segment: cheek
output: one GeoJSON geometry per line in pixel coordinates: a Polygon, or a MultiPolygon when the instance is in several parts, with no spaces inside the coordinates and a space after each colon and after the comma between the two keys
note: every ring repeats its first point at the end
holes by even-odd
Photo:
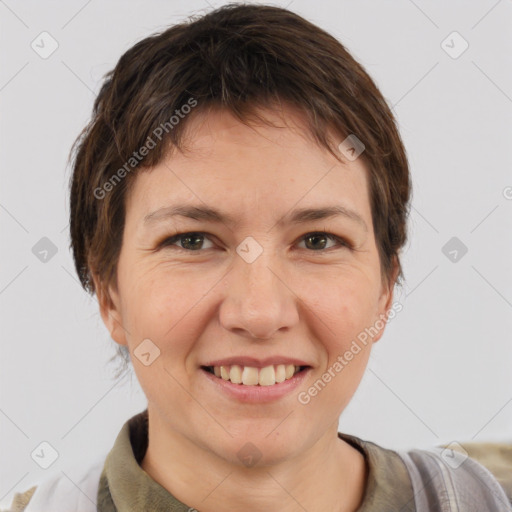
{"type": "Polygon", "coordinates": [[[158,404],[164,395],[170,400],[193,406],[193,400],[182,389],[187,386],[188,372],[184,365],[199,333],[195,331],[201,327],[195,312],[200,298],[205,294],[204,285],[183,273],[172,271],[165,272],[158,266],[143,272],[133,272],[130,278],[129,296],[125,310],[126,317],[130,319],[130,351],[134,354],[132,358],[135,372],[147,398],[154,404],[158,404]],[[136,349],[145,338],[151,340],[158,348],[159,354],[148,367],[136,360],[136,349]]]}
{"type": "Polygon", "coordinates": [[[132,328],[132,343],[136,345],[138,338],[150,338],[158,345],[167,350],[171,341],[174,352],[181,350],[179,340],[183,340],[184,347],[190,337],[185,331],[191,328],[190,318],[194,316],[194,311],[203,296],[215,283],[209,284],[205,278],[196,278],[187,271],[181,272],[175,269],[166,270],[156,266],[143,272],[134,272],[129,276],[128,299],[124,313],[132,328]]]}
{"type": "Polygon", "coordinates": [[[309,310],[317,316],[324,324],[329,334],[326,339],[332,339],[331,343],[334,347],[338,346],[340,350],[350,343],[352,337],[356,336],[367,327],[373,320],[376,305],[377,295],[375,286],[367,276],[355,273],[349,274],[332,276],[328,282],[311,279],[306,280],[303,285],[302,297],[304,297],[309,310]]]}
{"type": "Polygon", "coordinates": [[[309,316],[311,324],[316,326],[314,337],[319,340],[326,355],[324,380],[329,382],[330,391],[324,395],[324,399],[334,410],[341,405],[346,406],[359,385],[367,365],[371,349],[371,339],[364,330],[372,325],[375,308],[375,286],[367,276],[353,272],[350,277],[347,273],[332,279],[327,286],[320,286],[311,280],[303,285],[309,290],[308,307],[314,315],[309,316]]]}

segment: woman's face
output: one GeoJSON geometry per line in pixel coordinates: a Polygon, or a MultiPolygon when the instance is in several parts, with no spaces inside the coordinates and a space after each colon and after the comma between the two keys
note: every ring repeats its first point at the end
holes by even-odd
{"type": "MultiPolygon", "coordinates": [[[[339,417],[358,387],[369,357],[372,342],[380,338],[383,330],[363,344],[359,335],[382,321],[392,301],[392,287],[382,287],[378,254],[373,231],[366,170],[360,157],[343,165],[296,128],[247,127],[222,110],[191,119],[187,130],[189,153],[176,153],[149,171],[139,173],[126,203],[126,220],[118,268],[117,291],[110,288],[111,305],[100,297],[102,316],[115,341],[128,346],[137,377],[147,397],[150,414],[169,435],[237,464],[245,463],[247,449],[264,463],[293,458],[324,437],[335,435],[339,417]],[[242,376],[246,382],[281,380],[288,364],[309,367],[287,380],[269,386],[231,383],[205,370],[205,366],[222,366],[235,382],[242,376]],[[344,208],[354,215],[323,215],[299,211],[344,208]],[[179,205],[183,215],[170,215],[179,205]],[[185,213],[195,207],[195,219],[185,213]],[[190,233],[172,240],[177,233],[190,233]]],[[[285,110],[288,122],[300,124],[301,118],[293,110],[285,110]]],[[[280,118],[269,112],[265,113],[274,121],[280,118]]]]}

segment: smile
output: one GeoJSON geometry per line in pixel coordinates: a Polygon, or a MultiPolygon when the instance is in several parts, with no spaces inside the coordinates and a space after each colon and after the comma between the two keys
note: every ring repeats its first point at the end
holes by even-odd
{"type": "Polygon", "coordinates": [[[236,384],[248,386],[270,386],[281,383],[292,378],[297,373],[307,368],[306,366],[298,366],[291,364],[279,364],[277,365],[271,365],[261,368],[237,365],[225,366],[203,366],[202,369],[214,375],[218,378],[236,384]]]}

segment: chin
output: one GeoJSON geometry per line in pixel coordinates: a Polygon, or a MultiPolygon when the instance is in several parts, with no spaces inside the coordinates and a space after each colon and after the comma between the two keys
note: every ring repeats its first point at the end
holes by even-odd
{"type": "Polygon", "coordinates": [[[226,441],[219,451],[219,444],[212,450],[219,456],[227,460],[230,464],[234,464],[251,468],[273,466],[294,457],[297,449],[297,442],[291,438],[293,436],[285,436],[279,435],[278,440],[274,437],[259,433],[254,435],[248,434],[237,436],[224,440],[226,441]],[[290,449],[295,446],[294,450],[290,449]]]}

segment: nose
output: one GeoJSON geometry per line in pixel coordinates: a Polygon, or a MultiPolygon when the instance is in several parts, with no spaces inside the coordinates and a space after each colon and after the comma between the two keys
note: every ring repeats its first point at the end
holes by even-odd
{"type": "Polygon", "coordinates": [[[225,293],[219,312],[220,322],[223,327],[238,335],[257,340],[267,340],[273,338],[280,331],[286,332],[299,323],[299,313],[297,307],[298,298],[293,292],[293,285],[275,258],[271,257],[270,250],[265,250],[253,263],[248,263],[242,258],[237,257],[230,272],[226,275],[225,288],[225,293]]]}

